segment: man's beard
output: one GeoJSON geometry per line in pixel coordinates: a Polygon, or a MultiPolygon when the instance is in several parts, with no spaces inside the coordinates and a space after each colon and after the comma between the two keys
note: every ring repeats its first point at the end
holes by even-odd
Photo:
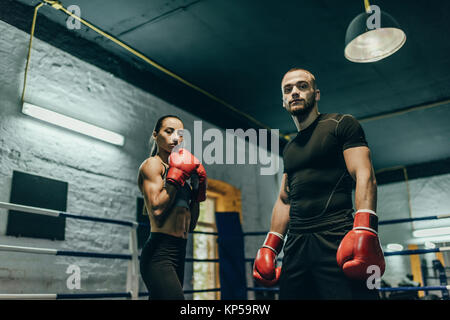
{"type": "Polygon", "coordinates": [[[304,108],[298,108],[294,110],[291,110],[291,115],[296,116],[303,117],[301,118],[305,117],[311,112],[315,105],[316,99],[315,101],[315,96],[308,100],[309,101],[304,100],[304,108]]]}

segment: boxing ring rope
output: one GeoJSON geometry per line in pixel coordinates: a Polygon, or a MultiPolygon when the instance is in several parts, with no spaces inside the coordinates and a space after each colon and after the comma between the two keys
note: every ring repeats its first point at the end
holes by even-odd
{"type": "MultiPolygon", "coordinates": [[[[245,260],[244,258],[245,262],[253,263],[255,259],[253,258],[245,258],[245,260]]],[[[280,262],[282,261],[282,258],[277,258],[277,261],[280,262]]]]}
{"type": "Polygon", "coordinates": [[[118,259],[132,260],[132,255],[122,254],[115,254],[88,252],[72,251],[56,250],[58,249],[40,248],[27,247],[4,245],[0,245],[0,251],[20,252],[24,253],[45,254],[49,255],[66,256],[89,257],[97,258],[118,259]]]}
{"type": "Polygon", "coordinates": [[[215,263],[219,263],[219,259],[200,259],[190,258],[186,258],[185,261],[188,262],[206,262],[215,263]]]}
{"type": "Polygon", "coordinates": [[[137,244],[137,228],[139,225],[137,222],[129,220],[103,218],[88,216],[82,216],[70,213],[10,203],[0,202],[0,208],[35,214],[57,217],[64,217],[74,219],[114,224],[131,227],[129,242],[129,248],[130,254],[105,253],[89,252],[73,251],[44,248],[39,248],[4,245],[0,245],[0,251],[4,251],[65,256],[89,257],[94,258],[119,259],[129,260],[127,274],[126,288],[127,292],[117,293],[94,293],[60,294],[0,294],[0,299],[72,299],[95,298],[118,298],[122,297],[126,298],[137,299],[141,294],[138,292],[139,288],[139,256],[137,244]]]}
{"type": "MultiPolygon", "coordinates": [[[[193,231],[190,233],[197,234],[212,235],[216,236],[220,235],[216,232],[212,232],[200,231],[193,231]]],[[[138,225],[144,227],[150,227],[150,224],[148,223],[139,222],[138,225]]]]}
{"type": "Polygon", "coordinates": [[[213,288],[211,289],[204,289],[188,290],[184,290],[184,293],[189,294],[193,293],[208,292],[218,292],[222,289],[218,288],[213,288]]]}
{"type": "Polygon", "coordinates": [[[384,254],[385,256],[402,255],[408,255],[421,254],[437,252],[445,252],[450,251],[450,247],[439,247],[441,248],[425,249],[407,250],[391,252],[385,252],[384,254]]]}
{"type": "Polygon", "coordinates": [[[392,224],[410,222],[417,221],[430,220],[434,220],[441,219],[450,218],[450,214],[445,214],[443,215],[437,215],[420,217],[412,218],[397,219],[387,220],[382,220],[378,222],[378,225],[392,224]]]}
{"type": "Polygon", "coordinates": [[[52,294],[0,294],[0,300],[50,300],[73,299],[84,299],[107,298],[132,298],[132,294],[129,292],[125,292],[123,293],[96,293],[74,294],[60,294],[56,293],[52,294]]]}
{"type": "MultiPolygon", "coordinates": [[[[103,218],[88,216],[82,216],[70,213],[3,202],[0,202],[0,208],[8,209],[23,212],[58,217],[62,216],[68,218],[97,222],[114,224],[131,227],[130,240],[129,246],[130,254],[102,253],[61,250],[48,248],[40,248],[4,245],[0,245],[0,251],[4,251],[65,256],[89,257],[94,258],[117,259],[129,260],[129,264],[127,274],[127,292],[96,293],[52,294],[0,294],[0,299],[84,299],[107,298],[127,298],[136,299],[139,297],[149,296],[149,292],[138,292],[139,286],[138,261],[140,257],[138,254],[136,230],[138,226],[143,226],[148,227],[149,223],[140,223],[129,220],[103,218]]],[[[408,250],[392,252],[385,252],[384,256],[423,254],[441,252],[446,252],[450,251],[450,247],[439,247],[441,248],[408,250]]],[[[443,286],[404,287],[384,288],[380,288],[377,290],[386,292],[401,291],[415,291],[450,290],[450,285],[443,286]]],[[[380,221],[379,224],[389,224],[400,223],[423,220],[430,220],[450,218],[450,214],[429,216],[415,218],[399,219],[380,221]]],[[[219,259],[204,259],[186,258],[186,262],[196,262],[219,263],[219,259]]],[[[210,288],[212,289],[184,290],[184,293],[188,294],[198,292],[217,292],[221,290],[220,288],[210,288]]],[[[247,287],[247,291],[265,291],[278,292],[279,288],[247,287]]],[[[242,236],[257,236],[266,235],[268,232],[245,232],[242,236]]],[[[219,236],[218,232],[213,232],[193,231],[194,234],[205,234],[215,236],[219,236]]],[[[254,258],[245,258],[245,262],[253,264],[254,258]]],[[[282,261],[282,258],[278,258],[277,261],[282,261]]]]}
{"type": "Polygon", "coordinates": [[[435,291],[450,290],[450,285],[446,285],[448,286],[430,286],[416,287],[410,286],[412,287],[399,287],[387,288],[389,287],[383,288],[385,287],[377,289],[380,291],[388,292],[403,291],[435,291]]]}
{"type": "MultiPolygon", "coordinates": [[[[384,287],[377,289],[378,291],[389,292],[410,291],[435,291],[450,290],[450,285],[446,285],[448,286],[433,286],[413,287],[414,286],[408,287],[395,287],[391,288],[387,287],[384,287]]],[[[262,291],[266,292],[267,291],[278,292],[279,288],[276,287],[272,288],[252,287],[248,287],[247,290],[252,291],[262,291]]]]}
{"type": "MultiPolygon", "coordinates": [[[[104,253],[75,251],[61,250],[49,248],[41,248],[5,245],[0,244],[0,251],[18,252],[25,253],[40,254],[62,256],[71,256],[93,258],[130,260],[127,273],[127,292],[111,293],[87,293],[61,294],[57,293],[47,294],[0,294],[0,300],[5,299],[69,299],[116,298],[127,298],[136,299],[139,297],[149,296],[149,292],[138,292],[139,288],[139,281],[138,262],[140,258],[137,245],[137,226],[150,227],[150,223],[139,223],[135,221],[119,219],[104,218],[89,216],[81,216],[76,214],[54,210],[3,202],[0,202],[0,208],[35,214],[57,217],[64,217],[73,219],[105,223],[131,227],[130,240],[129,246],[130,254],[104,253]]],[[[220,259],[204,259],[186,258],[186,262],[195,262],[218,263],[220,259]]],[[[220,291],[220,287],[211,289],[191,290],[185,290],[184,293],[205,292],[215,292],[220,291]]],[[[218,233],[214,232],[192,231],[196,234],[202,234],[218,236],[218,233]]]]}
{"type": "Polygon", "coordinates": [[[88,216],[82,216],[65,212],[58,211],[56,210],[46,209],[29,206],[15,204],[3,202],[0,202],[0,208],[24,212],[28,213],[44,215],[56,217],[60,216],[70,218],[81,220],[85,220],[99,222],[115,224],[127,226],[132,227],[137,227],[138,223],[134,221],[129,220],[113,219],[96,217],[88,216]]]}

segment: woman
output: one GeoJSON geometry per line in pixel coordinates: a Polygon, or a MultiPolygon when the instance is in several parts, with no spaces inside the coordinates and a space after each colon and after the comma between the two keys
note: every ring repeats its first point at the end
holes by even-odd
{"type": "Polygon", "coordinates": [[[151,233],[142,250],[140,261],[140,272],[149,292],[149,299],[179,300],[184,298],[183,289],[184,267],[188,232],[192,232],[196,225],[199,213],[199,202],[204,201],[206,197],[206,187],[207,179],[205,169],[195,157],[186,150],[180,147],[184,127],[180,117],[168,115],[160,118],[157,122],[152,135],[153,147],[150,157],[143,162],[139,169],[138,180],[138,185],[144,197],[146,211],[149,217],[151,229],[151,233]],[[197,181],[192,189],[186,180],[191,178],[197,181]]]}

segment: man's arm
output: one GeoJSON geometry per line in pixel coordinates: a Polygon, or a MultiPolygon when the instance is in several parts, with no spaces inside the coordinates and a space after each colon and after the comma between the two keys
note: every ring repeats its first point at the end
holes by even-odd
{"type": "Polygon", "coordinates": [[[253,276],[256,281],[265,286],[270,287],[275,285],[279,280],[281,273],[281,267],[276,267],[277,263],[276,259],[283,246],[285,234],[288,226],[290,205],[288,199],[287,178],[287,174],[284,174],[282,179],[281,188],[278,199],[277,199],[272,212],[271,227],[262,246],[258,251],[255,260],[253,268],[253,276]]]}
{"type": "Polygon", "coordinates": [[[150,158],[140,168],[140,174],[142,178],[141,190],[143,194],[146,206],[149,211],[149,214],[152,214],[158,227],[162,227],[172,206],[177,190],[173,184],[165,184],[163,179],[161,176],[161,171],[160,162],[156,159],[150,158]]]}
{"type": "Polygon", "coordinates": [[[378,266],[381,277],[385,270],[385,263],[384,256],[378,236],[378,218],[376,214],[377,188],[374,171],[370,159],[370,152],[369,148],[365,146],[349,148],[344,150],[344,157],[348,171],[356,182],[355,199],[355,205],[357,210],[354,218],[353,229],[346,234],[339,245],[336,256],[337,262],[345,274],[350,278],[358,280],[365,280],[369,277],[370,273],[368,268],[372,266],[378,266]]]}
{"type": "Polygon", "coordinates": [[[368,209],[376,212],[377,200],[377,187],[376,180],[370,154],[370,149],[364,145],[360,147],[348,148],[343,152],[347,170],[356,182],[355,197],[355,204],[356,210],[363,209],[368,209]]]}
{"type": "Polygon", "coordinates": [[[270,231],[278,233],[284,235],[287,229],[289,221],[289,214],[290,206],[288,198],[288,193],[289,191],[287,185],[287,174],[285,173],[282,178],[280,191],[272,212],[271,224],[270,231]]]}

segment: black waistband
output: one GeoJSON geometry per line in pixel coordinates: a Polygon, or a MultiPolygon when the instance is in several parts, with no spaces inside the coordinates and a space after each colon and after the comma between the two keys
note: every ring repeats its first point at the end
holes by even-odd
{"type": "Polygon", "coordinates": [[[328,231],[341,228],[349,227],[350,229],[353,224],[353,209],[346,209],[335,212],[329,213],[325,215],[314,219],[301,219],[290,217],[288,228],[288,233],[293,234],[299,234],[319,232],[324,231],[328,231]]]}
{"type": "Polygon", "coordinates": [[[149,239],[157,241],[166,241],[170,242],[183,244],[187,242],[187,239],[160,232],[151,232],[150,235],[149,239]]]}

